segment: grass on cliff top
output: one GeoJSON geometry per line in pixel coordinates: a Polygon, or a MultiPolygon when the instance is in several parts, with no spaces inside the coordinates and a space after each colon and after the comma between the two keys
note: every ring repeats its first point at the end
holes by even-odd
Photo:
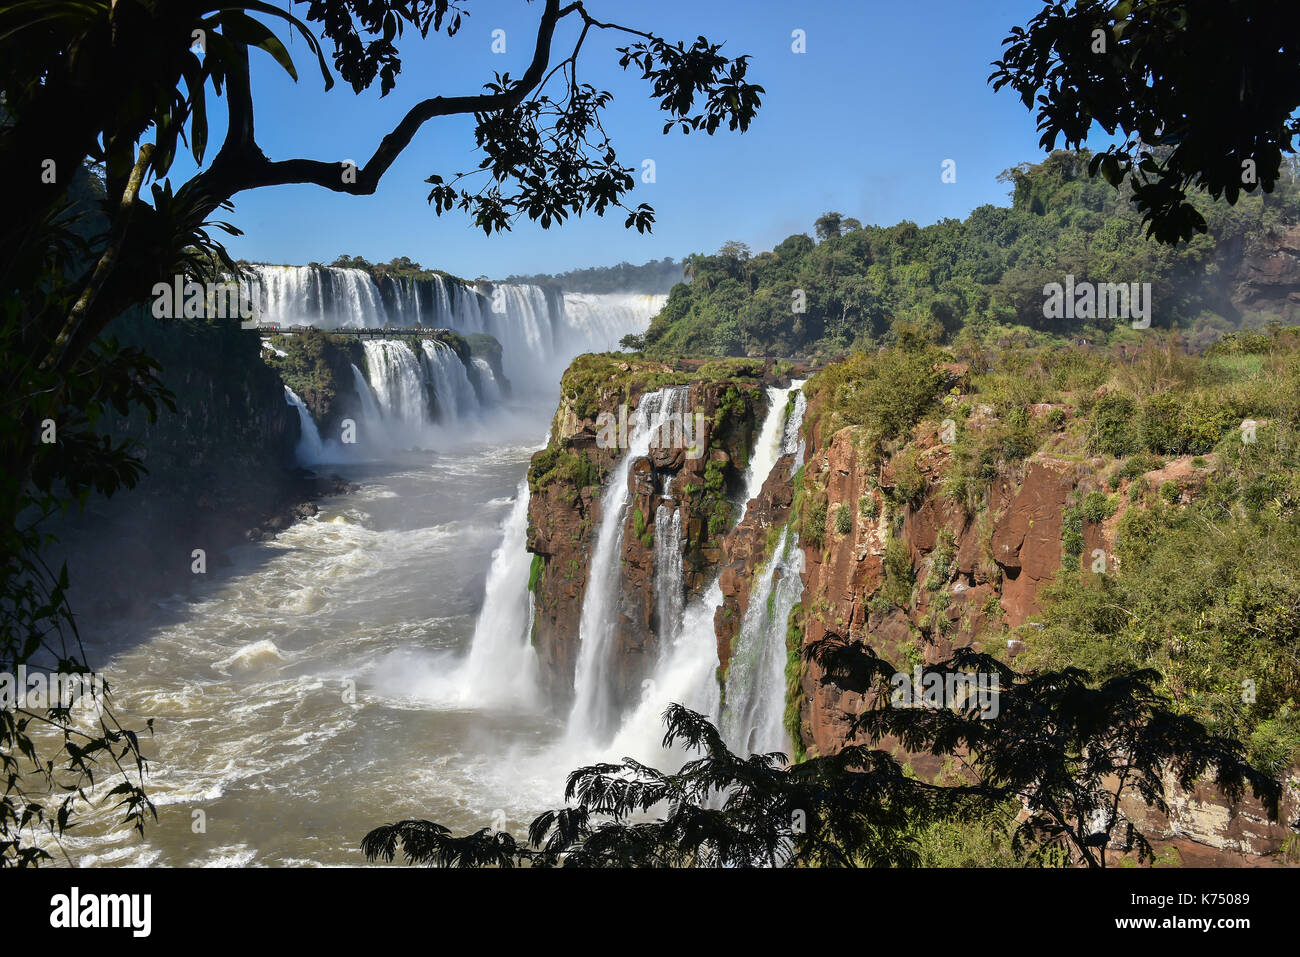
{"type": "Polygon", "coordinates": [[[580,419],[594,420],[601,411],[616,414],[617,406],[627,402],[633,396],[668,386],[688,384],[693,378],[690,373],[676,370],[664,362],[641,359],[617,353],[579,355],[563,374],[561,381],[561,397],[580,419]]]}
{"type": "Polygon", "coordinates": [[[577,356],[561,378],[561,397],[580,419],[592,420],[601,412],[616,413],[617,407],[644,393],[670,386],[729,380],[759,381],[765,372],[765,362],[745,359],[731,359],[707,362],[693,369],[677,364],[626,353],[594,353],[577,356]]]}

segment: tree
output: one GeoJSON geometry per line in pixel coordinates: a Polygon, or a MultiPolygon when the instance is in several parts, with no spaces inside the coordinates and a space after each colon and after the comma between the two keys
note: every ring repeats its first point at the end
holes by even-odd
{"type": "MultiPolygon", "coordinates": [[[[82,655],[62,653],[72,624],[64,603],[65,576],[41,566],[35,521],[95,491],[106,493],[134,483],[142,468],[129,447],[102,440],[93,428],[100,412],[142,403],[154,410],[167,399],[146,356],[99,341],[110,320],[147,297],[156,281],[215,279],[239,269],[208,230],[238,231],[213,217],[245,190],[296,183],[367,196],[424,125],[440,117],[472,116],[481,160],[472,171],[429,175],[429,202],[437,215],[458,207],[489,235],[525,217],[547,227],[574,216],[624,210],[626,227],[647,231],[655,221],[652,207],[626,205],[635,178],[618,159],[601,121],[611,95],[577,79],[580,55],[591,30],[627,36],[617,62],[645,79],[669,131],[747,130],[765,91],[747,79],[748,57],[727,58],[707,38],[676,44],[644,30],[596,19],[582,2],[540,1],[532,59],[521,76],[488,76],[481,90],[418,98],[362,165],[300,157],[273,161],[257,144],[249,50],[262,50],[297,80],[298,71],[278,30],[299,36],[329,90],[336,72],[358,93],[379,82],[381,95],[392,93],[402,64],[398,43],[406,33],[456,35],[465,14],[452,0],[295,0],[307,22],[264,0],[52,0],[8,4],[0,13],[0,176],[9,187],[0,232],[0,276],[6,304],[0,327],[5,409],[0,445],[7,467],[2,483],[5,538],[0,556],[0,602],[14,611],[0,634],[0,664],[14,670],[45,648],[59,668],[85,667],[82,655]],[[208,163],[208,94],[225,101],[227,135],[208,163]],[[167,177],[178,148],[188,147],[202,171],[175,187],[167,177]],[[92,201],[72,192],[89,168],[98,184],[92,201]],[[46,423],[56,426],[57,442],[39,441],[46,423]],[[563,45],[556,32],[571,25],[576,36],[563,45]]],[[[6,714],[0,721],[0,743],[8,786],[0,805],[0,848],[6,861],[33,862],[17,835],[34,821],[15,753],[43,768],[25,728],[36,716],[6,714]]],[[[109,729],[68,755],[75,772],[88,774],[86,756],[136,739],[109,729]]],[[[139,789],[125,792],[129,811],[142,806],[139,789]]],[[[39,716],[66,729],[66,715],[39,716]]]]}
{"type": "Polygon", "coordinates": [[[825,213],[814,222],[815,232],[819,240],[825,240],[831,238],[838,238],[841,234],[841,230],[843,223],[843,215],[838,212],[831,211],[825,213]]]}
{"type": "Polygon", "coordinates": [[[972,698],[951,708],[895,707],[886,690],[898,672],[868,646],[831,636],[805,649],[831,675],[876,689],[875,706],[862,711],[850,722],[849,739],[862,733],[873,743],[890,736],[911,751],[958,757],[969,785],[988,794],[1014,798],[1027,811],[1017,834],[1019,844],[1067,847],[1073,861],[1097,868],[1107,867],[1106,849],[1115,846],[1136,851],[1141,861],[1154,858],[1149,841],[1122,813],[1124,799],[1139,800],[1167,816],[1166,775],[1185,791],[1209,773],[1230,800],[1239,800],[1248,787],[1263,803],[1271,820],[1277,820],[1281,784],[1247,764],[1240,742],[1211,733],[1191,716],[1177,713],[1155,689],[1162,676],[1149,668],[1115,676],[1093,687],[1089,673],[1075,667],[1037,674],[1020,674],[991,656],[960,648],[950,660],[921,670],[922,683],[950,684],[953,677],[976,676],[996,688],[997,713],[990,715],[972,698]]]}
{"type": "Polygon", "coordinates": [[[375,828],[361,842],[367,859],[393,861],[400,845],[406,863],[445,866],[709,867],[836,866],[909,866],[917,861],[907,824],[928,819],[942,810],[981,800],[979,794],[963,788],[940,788],[909,777],[887,752],[852,746],[832,756],[788,767],[784,753],[737,756],[727,748],[716,728],[703,716],[674,703],[666,709],[664,747],[679,745],[698,755],[673,773],[665,773],[628,758],[620,764],[597,764],[569,774],[565,797],[573,805],[541,814],[530,825],[527,844],[488,828],[458,838],[442,825],[423,820],[400,821],[375,828]],[[655,808],[663,815],[652,821],[636,820],[655,808]]]}
{"type": "Polygon", "coordinates": [[[727,259],[743,262],[749,259],[751,254],[750,247],[741,241],[731,240],[724,243],[719,249],[718,256],[727,259]]]}
{"type": "Polygon", "coordinates": [[[352,268],[368,270],[373,266],[368,260],[361,256],[354,256],[343,254],[335,259],[330,265],[337,268],[352,268]]]}
{"type": "Polygon", "coordinates": [[[1045,0],[1044,8],[1024,27],[1013,27],[1003,42],[1004,52],[989,79],[995,90],[1009,86],[1037,116],[1043,149],[1052,150],[1060,137],[1067,148],[1083,146],[1095,123],[1110,136],[1122,135],[1122,141],[1093,156],[1090,169],[1117,188],[1126,181],[1151,236],[1163,243],[1176,243],[1208,228],[1188,197],[1195,188],[1235,205],[1241,192],[1273,191],[1285,153],[1294,153],[1294,137],[1300,130],[1300,71],[1296,59],[1300,41],[1300,20],[1286,0],[1190,0],[1175,4],[1157,0],[1045,0]]]}

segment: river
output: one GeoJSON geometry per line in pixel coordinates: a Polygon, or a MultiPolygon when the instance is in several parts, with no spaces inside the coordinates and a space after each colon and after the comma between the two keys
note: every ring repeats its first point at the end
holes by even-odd
{"type": "Polygon", "coordinates": [[[88,654],[113,687],[114,707],[126,728],[154,718],[154,734],[142,740],[151,765],[147,785],[160,815],[143,836],[114,825],[120,815],[100,807],[62,841],[70,860],[81,865],[332,865],[364,863],[358,842],[376,823],[421,816],[463,832],[495,824],[520,833],[536,813],[561,801],[564,772],[550,752],[563,723],[521,699],[471,706],[447,688],[468,653],[494,552],[548,412],[540,404],[452,450],[395,452],[386,462],[333,467],[362,488],[355,494],[324,500],[319,515],[290,527],[271,540],[241,546],[198,594],[158,601],[147,618],[97,624],[88,634],[88,654]]]}

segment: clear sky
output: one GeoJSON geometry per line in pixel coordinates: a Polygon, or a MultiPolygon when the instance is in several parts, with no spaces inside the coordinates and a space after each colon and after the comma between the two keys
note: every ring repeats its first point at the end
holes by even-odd
{"type": "MultiPolygon", "coordinates": [[[[309,186],[274,187],[239,194],[231,221],[246,233],[227,244],[237,258],[284,263],[329,262],[343,252],[382,262],[399,255],[467,277],[546,272],[715,251],[726,240],[742,240],[758,253],[796,232],[812,232],[812,220],[828,209],[884,226],[908,219],[924,225],[946,217],[964,218],[976,205],[1007,203],[1008,187],[995,179],[1004,168],[1042,157],[1032,115],[1007,89],[995,95],[986,80],[1008,30],[1040,10],[1042,0],[743,0],[586,1],[591,15],[688,41],[703,33],[730,54],[751,53],[750,79],[767,88],[762,108],[748,134],[662,134],[662,120],[639,76],[619,70],[615,47],[628,41],[624,34],[591,34],[583,51],[579,78],[615,94],[606,121],[621,161],[639,172],[629,205],[647,201],[658,213],[653,236],[625,230],[622,214],[574,219],[548,231],[523,221],[510,233],[486,237],[457,209],[436,218],[426,201],[425,177],[436,171],[446,177],[475,165],[471,118],[433,119],[385,176],[375,196],[352,197],[309,186]],[[656,183],[640,182],[644,159],[655,161],[656,183]],[[945,159],[956,162],[956,183],[940,181],[945,159]],[[792,52],[794,30],[806,32],[806,53],[792,52]]],[[[476,92],[495,70],[520,75],[531,54],[539,5],[518,0],[465,0],[470,15],[456,38],[407,36],[400,45],[405,63],[396,88],[381,100],[377,87],[358,96],[341,80],[328,94],[301,37],[289,44],[301,77],[296,84],[263,51],[252,51],[258,143],[272,160],[296,157],[363,163],[411,104],[429,95],[476,92]],[[505,30],[506,53],[491,52],[495,29],[505,30]]],[[[224,112],[209,96],[214,153],[223,132],[217,119],[224,112]]],[[[171,171],[173,181],[189,177],[194,165],[181,156],[171,171]]],[[[557,52],[573,36],[557,34],[557,52]]]]}

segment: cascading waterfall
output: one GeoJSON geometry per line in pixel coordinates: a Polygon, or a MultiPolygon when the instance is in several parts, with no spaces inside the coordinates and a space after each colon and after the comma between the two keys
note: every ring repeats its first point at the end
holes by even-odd
{"type": "Polygon", "coordinates": [[[782,723],[786,689],[785,670],[787,659],[786,637],[789,615],[803,592],[803,553],[796,533],[787,526],[783,529],[773,557],[761,570],[728,665],[725,699],[720,730],[728,746],[739,754],[782,752],[788,755],[790,751],[788,736],[782,723]]]}
{"type": "Polygon", "coordinates": [[[353,268],[254,264],[247,267],[260,287],[260,322],[288,326],[308,325],[323,328],[382,328],[386,326],[444,328],[464,334],[490,333],[502,345],[502,372],[523,394],[549,392],[570,361],[583,352],[616,351],[624,335],[643,332],[666,301],[666,296],[629,293],[599,294],[561,293],[531,284],[501,283],[472,286],[438,275],[418,279],[386,276],[376,282],[367,271],[353,268]]]}
{"type": "MultiPolygon", "coordinates": [[[[721,719],[721,730],[727,745],[739,754],[781,752],[790,754],[790,743],[783,725],[788,618],[802,593],[804,556],[796,532],[787,524],[771,558],[760,571],[736,640],[727,673],[725,703],[721,719]]],[[[807,402],[798,381],[791,386],[799,390],[780,432],[779,456],[794,454],[794,469],[803,464],[803,443],[799,435],[807,402]]]]}
{"type": "Polygon", "coordinates": [[[370,383],[386,420],[416,428],[428,423],[428,404],[424,384],[425,380],[420,361],[406,342],[383,340],[367,340],[363,343],[370,383]]]}
{"type": "MultiPolygon", "coordinates": [[[[802,386],[806,380],[793,380],[788,388],[783,389],[774,387],[767,388],[769,411],[765,418],[746,472],[747,498],[742,504],[737,522],[744,519],[748,506],[750,488],[756,494],[780,457],[786,453],[785,447],[793,416],[786,416],[787,404],[792,393],[796,396],[795,402],[803,401],[802,386]]],[[[799,423],[795,425],[795,435],[802,421],[802,410],[798,414],[799,423]]]]}
{"type": "Polygon", "coordinates": [[[560,337],[567,351],[575,355],[582,351],[605,352],[618,350],[620,340],[629,333],[644,333],[651,320],[663,307],[667,300],[666,296],[659,294],[616,293],[610,294],[565,293],[563,297],[563,322],[560,337]]]}
{"type": "Polygon", "coordinates": [[[382,415],[373,391],[364,374],[356,365],[352,363],[351,367],[354,377],[354,384],[361,402],[363,422],[371,426],[379,426],[382,421],[382,415]]]}
{"type": "MultiPolygon", "coordinates": [[[[720,694],[715,675],[717,664],[716,637],[714,629],[714,612],[722,603],[721,585],[716,577],[702,596],[687,606],[679,634],[654,671],[648,693],[631,713],[615,737],[611,750],[647,760],[661,751],[662,727],[661,716],[667,704],[676,702],[720,721],[720,694]]],[[[801,386],[803,382],[794,382],[789,388],[770,390],[770,403],[760,433],[760,443],[772,436],[798,434],[798,426],[791,430],[786,420],[787,404],[790,394],[801,386]]],[[[779,457],[756,448],[747,472],[744,499],[746,503],[758,494],[779,457]]],[[[797,398],[794,412],[802,416],[802,408],[797,398]]]]}
{"type": "Polygon", "coordinates": [[[421,343],[426,380],[434,392],[440,421],[446,424],[455,422],[471,414],[479,405],[479,400],[464,366],[456,352],[447,344],[435,339],[423,339],[421,343]]]}
{"type": "Polygon", "coordinates": [[[487,360],[480,357],[473,357],[472,362],[478,372],[479,381],[483,392],[483,399],[485,403],[494,405],[502,400],[503,394],[491,365],[487,360]]]}
{"type": "Polygon", "coordinates": [[[318,463],[323,459],[324,449],[323,443],[317,427],[306,405],[294,391],[285,385],[285,395],[287,404],[294,407],[298,413],[301,429],[301,437],[295,449],[295,455],[301,465],[309,465],[318,463]]]}
{"type": "Polygon", "coordinates": [[[575,674],[575,699],[569,720],[568,733],[570,741],[600,742],[607,738],[616,716],[609,685],[612,625],[617,614],[625,517],[629,502],[628,476],[632,463],[648,453],[652,439],[667,416],[679,414],[684,410],[689,390],[684,387],[673,387],[642,395],[629,428],[629,447],[615,468],[601,502],[601,522],[591,560],[589,577],[580,620],[578,659],[575,674]]]}
{"type": "Polygon", "coordinates": [[[359,269],[300,266],[258,265],[246,266],[261,287],[262,322],[272,322],[283,326],[310,325],[326,328],[348,327],[359,328],[381,328],[388,320],[378,290],[369,274],[359,269]]]}
{"type": "Polygon", "coordinates": [[[526,547],[528,520],[529,490],[526,478],[518,488],[513,506],[505,522],[501,544],[494,553],[485,588],[484,603],[476,625],[470,653],[457,677],[456,697],[463,703],[480,706],[486,702],[528,706],[535,701],[537,661],[530,639],[533,613],[533,596],[528,587],[531,556],[526,547]]]}
{"type": "Polygon", "coordinates": [[[544,292],[538,285],[497,284],[485,300],[488,331],[502,343],[505,372],[510,381],[535,385],[549,385],[553,379],[549,374],[539,383],[537,358],[556,356],[554,318],[544,292]]]}
{"type": "Polygon", "coordinates": [[[682,525],[680,509],[662,503],[656,511],[655,522],[655,584],[657,604],[658,645],[661,656],[675,637],[680,624],[684,606],[684,584],[682,558],[682,525]]]}

